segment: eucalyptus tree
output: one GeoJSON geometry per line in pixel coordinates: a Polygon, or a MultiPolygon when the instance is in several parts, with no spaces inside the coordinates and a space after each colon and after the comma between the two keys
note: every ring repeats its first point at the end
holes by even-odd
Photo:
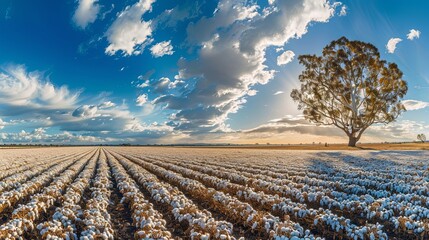
{"type": "Polygon", "coordinates": [[[426,142],[426,138],[425,134],[418,134],[417,137],[418,140],[422,142],[426,142]]]}
{"type": "Polygon", "coordinates": [[[377,123],[387,124],[395,120],[405,109],[401,101],[408,89],[406,81],[402,80],[403,74],[395,63],[389,63],[381,59],[378,49],[374,45],[360,41],[350,41],[344,37],[334,41],[324,48],[321,56],[311,55],[302,55],[298,58],[304,69],[299,76],[300,88],[292,90],[291,95],[294,101],[298,102],[298,109],[302,111],[306,119],[319,125],[332,125],[342,130],[349,138],[348,145],[354,147],[368,127],[377,123]]]}

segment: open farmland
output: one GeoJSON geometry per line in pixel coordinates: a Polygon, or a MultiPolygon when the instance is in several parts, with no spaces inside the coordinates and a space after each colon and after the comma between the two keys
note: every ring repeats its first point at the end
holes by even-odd
{"type": "Polygon", "coordinates": [[[66,148],[6,149],[0,150],[0,239],[134,239],[309,239],[429,239],[429,153],[422,151],[342,151],[330,152],[242,149],[178,148],[156,147],[70,147],[66,148]]]}

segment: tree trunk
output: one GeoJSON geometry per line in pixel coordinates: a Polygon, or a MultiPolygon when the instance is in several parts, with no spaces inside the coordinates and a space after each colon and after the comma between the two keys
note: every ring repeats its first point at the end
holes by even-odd
{"type": "Polygon", "coordinates": [[[351,136],[349,136],[349,141],[348,146],[351,147],[356,147],[356,144],[358,140],[358,138],[351,136]]]}

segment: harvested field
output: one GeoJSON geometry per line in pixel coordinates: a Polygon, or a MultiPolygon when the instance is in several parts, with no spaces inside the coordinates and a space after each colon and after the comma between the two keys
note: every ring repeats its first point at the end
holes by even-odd
{"type": "Polygon", "coordinates": [[[294,151],[253,149],[141,147],[69,147],[65,148],[0,149],[0,239],[198,239],[429,239],[429,153],[424,151],[294,151]]]}

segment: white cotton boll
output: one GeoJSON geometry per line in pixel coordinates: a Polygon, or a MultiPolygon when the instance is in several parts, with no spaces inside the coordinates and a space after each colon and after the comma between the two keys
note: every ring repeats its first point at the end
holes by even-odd
{"type": "Polygon", "coordinates": [[[258,225],[257,221],[256,223],[255,221],[252,226],[252,229],[256,229],[258,225]]]}
{"type": "Polygon", "coordinates": [[[410,223],[412,222],[407,221],[405,224],[408,230],[409,229],[414,229],[414,224],[410,223]]]}
{"type": "Polygon", "coordinates": [[[265,229],[268,231],[270,229],[270,225],[269,222],[265,222],[265,229]]]}
{"type": "Polygon", "coordinates": [[[299,237],[300,233],[297,231],[295,230],[291,232],[291,236],[295,237],[299,237]]]}
{"type": "Polygon", "coordinates": [[[307,229],[306,231],[305,229],[305,236],[309,236],[311,232],[309,232],[311,231],[307,229]]]}

